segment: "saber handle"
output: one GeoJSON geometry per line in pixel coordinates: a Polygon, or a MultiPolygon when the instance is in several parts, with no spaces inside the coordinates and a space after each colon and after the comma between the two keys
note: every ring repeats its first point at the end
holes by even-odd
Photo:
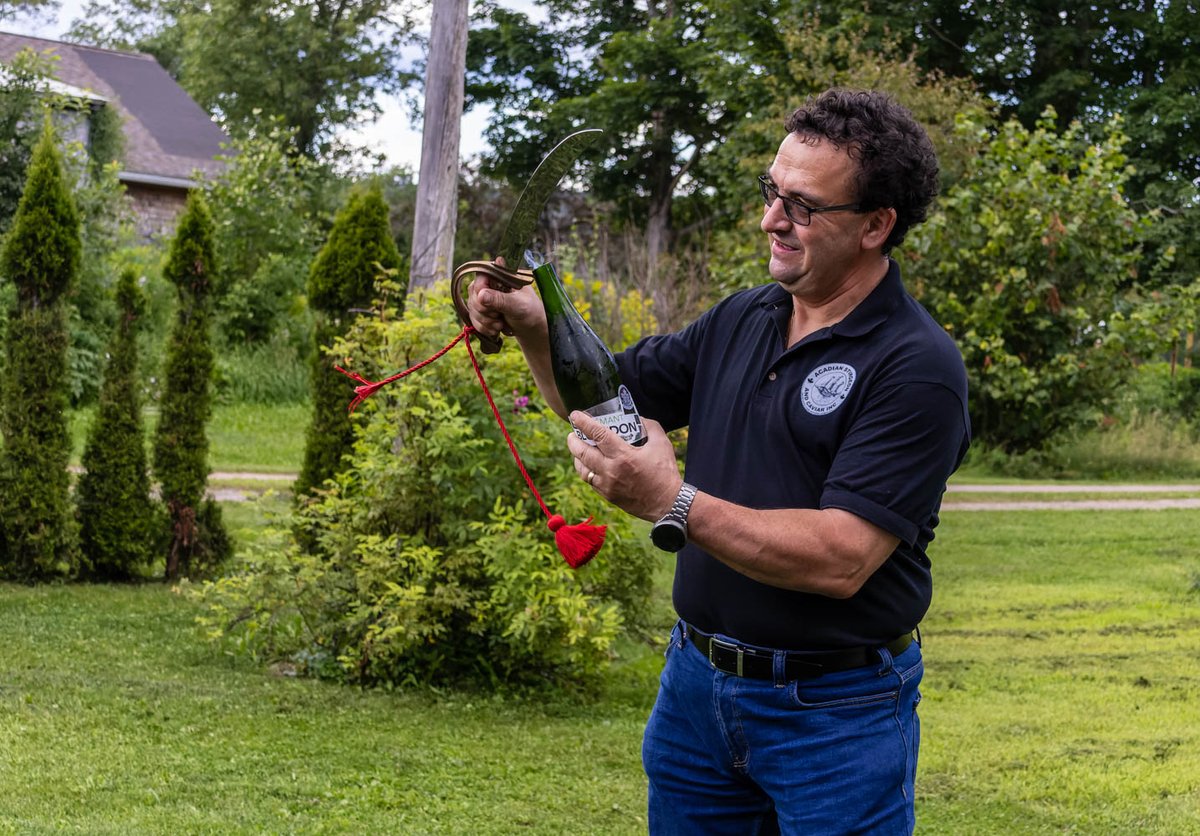
{"type": "MultiPolygon", "coordinates": [[[[468,277],[477,274],[483,274],[512,290],[523,288],[533,282],[533,271],[522,269],[513,271],[489,261],[478,260],[462,263],[453,273],[451,287],[451,298],[462,325],[471,325],[470,317],[463,293],[463,282],[468,277]]],[[[482,351],[486,354],[498,353],[502,345],[502,336],[491,337],[476,331],[475,335],[479,340],[482,351]]]]}

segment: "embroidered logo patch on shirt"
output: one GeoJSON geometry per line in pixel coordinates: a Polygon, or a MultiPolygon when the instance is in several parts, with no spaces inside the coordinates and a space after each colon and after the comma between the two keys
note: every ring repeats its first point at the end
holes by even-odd
{"type": "Polygon", "coordinates": [[[832,363],[820,366],[807,376],[802,386],[801,399],[805,410],[816,417],[833,412],[844,402],[856,379],[856,371],[851,365],[832,363]]]}

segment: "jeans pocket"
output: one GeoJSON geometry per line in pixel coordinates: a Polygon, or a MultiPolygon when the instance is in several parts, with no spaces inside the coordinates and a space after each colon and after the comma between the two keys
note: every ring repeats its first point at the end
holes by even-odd
{"type": "Polygon", "coordinates": [[[826,710],[846,708],[868,707],[886,703],[895,703],[899,697],[899,691],[893,690],[833,698],[817,699],[803,693],[801,688],[794,687],[790,694],[793,703],[796,708],[807,710],[826,710]]]}
{"type": "Polygon", "coordinates": [[[664,658],[668,658],[675,649],[682,647],[684,639],[682,622],[677,622],[673,627],[670,633],[668,641],[663,652],[664,658]]]}
{"type": "Polygon", "coordinates": [[[894,674],[881,679],[873,673],[846,678],[835,674],[813,680],[795,680],[787,691],[793,707],[806,710],[848,709],[877,706],[889,703],[896,703],[900,696],[900,682],[894,674]]]}

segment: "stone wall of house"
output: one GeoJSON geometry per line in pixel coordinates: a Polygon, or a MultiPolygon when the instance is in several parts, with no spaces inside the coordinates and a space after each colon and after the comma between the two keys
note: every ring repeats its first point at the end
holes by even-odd
{"type": "Polygon", "coordinates": [[[153,186],[143,184],[127,183],[126,188],[128,197],[132,204],[137,232],[142,239],[147,240],[161,239],[173,234],[176,222],[186,205],[187,191],[183,189],[153,186]]]}

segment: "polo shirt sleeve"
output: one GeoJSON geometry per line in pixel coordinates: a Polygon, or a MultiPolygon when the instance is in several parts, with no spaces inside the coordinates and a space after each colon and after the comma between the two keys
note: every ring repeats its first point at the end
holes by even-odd
{"type": "Polygon", "coordinates": [[[822,508],[841,508],[865,519],[912,545],[936,513],[948,479],[965,454],[969,441],[969,419],[964,401],[954,390],[937,382],[908,382],[878,390],[849,430],[835,458],[824,486],[820,503],[822,508]]]}
{"type": "Polygon", "coordinates": [[[628,349],[615,356],[622,382],[628,387],[641,416],[655,419],[668,431],[687,426],[690,422],[693,384],[697,365],[698,345],[704,322],[704,317],[679,332],[644,338],[628,349]]]}

